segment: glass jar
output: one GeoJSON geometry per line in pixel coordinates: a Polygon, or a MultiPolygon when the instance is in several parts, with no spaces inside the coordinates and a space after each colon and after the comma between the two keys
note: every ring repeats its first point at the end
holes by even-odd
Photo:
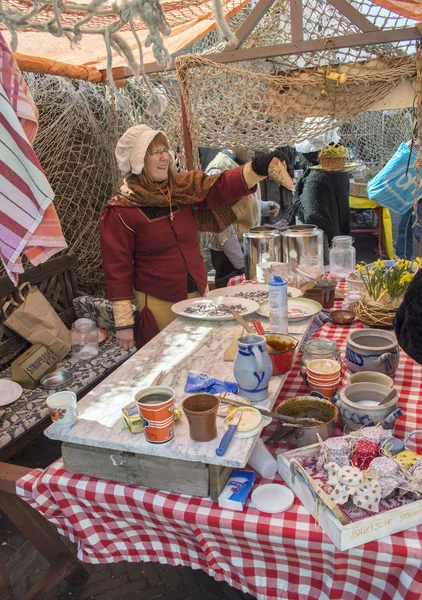
{"type": "Polygon", "coordinates": [[[332,278],[338,280],[345,279],[355,270],[356,264],[356,252],[353,246],[353,238],[350,236],[334,236],[332,243],[332,247],[330,250],[329,255],[330,273],[332,278]]]}
{"type": "Polygon", "coordinates": [[[94,321],[87,318],[81,318],[76,320],[71,331],[72,353],[78,360],[84,361],[88,361],[97,356],[99,352],[98,333],[94,321]]]}
{"type": "Polygon", "coordinates": [[[307,381],[307,364],[314,359],[328,359],[335,360],[341,364],[342,362],[340,353],[335,343],[331,341],[323,339],[316,339],[306,342],[303,346],[303,353],[300,362],[300,373],[305,382],[307,381]]]}

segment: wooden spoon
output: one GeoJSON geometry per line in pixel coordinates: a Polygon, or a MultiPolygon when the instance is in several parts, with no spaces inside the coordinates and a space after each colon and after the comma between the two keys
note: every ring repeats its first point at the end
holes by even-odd
{"type": "MultiPolygon", "coordinates": [[[[239,313],[235,311],[231,311],[234,317],[244,328],[247,332],[251,334],[255,334],[255,332],[243,318],[244,317],[241,317],[239,313]]],[[[273,352],[273,348],[268,344],[266,344],[266,348],[268,353],[269,353],[273,352]]]]}
{"type": "Polygon", "coordinates": [[[241,336],[243,331],[243,327],[239,326],[235,326],[233,333],[233,338],[231,344],[227,348],[224,353],[224,362],[234,362],[237,352],[238,348],[237,341],[241,336]]]}

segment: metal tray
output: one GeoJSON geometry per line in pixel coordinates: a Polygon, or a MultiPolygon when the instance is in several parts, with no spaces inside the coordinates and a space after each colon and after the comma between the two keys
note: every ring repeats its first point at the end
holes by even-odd
{"type": "Polygon", "coordinates": [[[52,372],[42,377],[40,381],[40,385],[45,389],[50,390],[57,390],[66,388],[73,380],[73,376],[71,372],[63,369],[61,369],[52,372]]]}

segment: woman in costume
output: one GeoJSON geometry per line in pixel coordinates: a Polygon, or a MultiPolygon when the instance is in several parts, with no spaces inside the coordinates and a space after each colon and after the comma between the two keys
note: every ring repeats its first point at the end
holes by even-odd
{"type": "Polygon", "coordinates": [[[170,146],[164,133],[150,128],[146,125],[138,125],[128,129],[118,142],[115,153],[119,167],[125,178],[123,185],[101,214],[99,226],[103,268],[108,295],[112,302],[117,342],[123,349],[140,348],[177,317],[171,310],[172,304],[188,298],[205,295],[207,284],[207,274],[198,243],[198,232],[220,234],[237,220],[230,206],[256,189],[257,183],[268,175],[268,167],[274,157],[286,161],[284,153],[277,151],[263,155],[246,164],[216,175],[208,176],[198,171],[175,173],[172,164],[170,146]],[[135,320],[132,311],[132,299],[136,306],[135,320]]]}

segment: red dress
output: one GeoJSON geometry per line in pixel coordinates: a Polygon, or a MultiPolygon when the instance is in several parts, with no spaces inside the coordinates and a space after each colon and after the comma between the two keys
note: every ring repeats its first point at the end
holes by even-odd
{"type": "MultiPolygon", "coordinates": [[[[198,233],[192,214],[192,205],[181,205],[173,209],[174,219],[170,221],[168,209],[154,207],[142,208],[113,206],[105,208],[101,214],[99,225],[103,269],[109,300],[134,299],[134,288],[139,291],[169,302],[177,302],[187,298],[188,290],[188,272],[194,280],[200,295],[204,294],[207,284],[207,274],[197,239],[198,233]]],[[[233,203],[251,192],[244,180],[242,173],[243,167],[239,167],[223,173],[213,186],[201,204],[201,208],[215,208],[233,203]]]]}

